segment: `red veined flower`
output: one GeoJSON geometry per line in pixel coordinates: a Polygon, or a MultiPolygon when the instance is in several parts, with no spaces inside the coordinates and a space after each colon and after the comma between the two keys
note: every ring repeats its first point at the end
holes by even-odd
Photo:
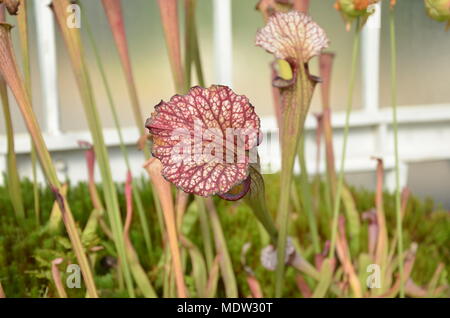
{"type": "Polygon", "coordinates": [[[228,86],[214,85],[208,88],[192,87],[186,95],[175,95],[167,102],[162,101],[155,106],[155,110],[151,117],[145,121],[153,140],[152,153],[163,164],[162,175],[169,181],[185,192],[202,196],[225,195],[233,189],[229,196],[224,198],[235,200],[241,198],[249,189],[249,165],[257,160],[256,147],[259,143],[260,130],[260,120],[246,96],[235,94],[228,86]],[[235,192],[235,186],[242,188],[235,192]]]}
{"type": "Polygon", "coordinates": [[[292,59],[300,60],[305,64],[314,56],[318,55],[322,49],[328,46],[329,41],[323,29],[318,24],[313,21],[309,15],[294,10],[286,13],[278,13],[271,17],[265,27],[261,28],[258,32],[256,38],[256,45],[261,47],[279,59],[283,59],[287,60],[292,59]]]}

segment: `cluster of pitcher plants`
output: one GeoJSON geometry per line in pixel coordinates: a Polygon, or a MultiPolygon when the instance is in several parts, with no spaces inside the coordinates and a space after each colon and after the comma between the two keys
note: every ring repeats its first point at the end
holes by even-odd
{"type": "MultiPolygon", "coordinates": [[[[203,73],[196,22],[196,0],[157,0],[173,79],[174,95],[169,101],[161,101],[150,115],[153,104],[141,107],[131,66],[121,0],[101,0],[118,51],[137,128],[141,137],[136,146],[142,151],[142,167],[147,172],[152,191],[151,206],[145,204],[136,178],[131,172],[128,150],[124,142],[120,121],[97,44],[84,11],[84,1],[53,0],[50,6],[69,57],[91,136],[91,142],[79,141],[85,152],[89,179],[88,186],[93,211],[83,229],[75,218],[67,195],[67,185],[60,182],[33,109],[30,67],[28,13],[30,0],[2,0],[0,6],[0,87],[8,145],[6,182],[19,227],[26,218],[35,218],[36,223],[51,233],[62,222],[75,257],[71,260],[55,259],[48,263],[54,296],[67,297],[68,292],[58,267],[64,260],[80,265],[86,297],[101,297],[95,275],[96,254],[104,245],[87,246],[88,237],[100,232],[110,242],[117,258],[117,288],[124,290],[129,297],[244,297],[238,284],[218,206],[224,200],[248,206],[259,225],[264,248],[256,251],[249,243],[242,246],[243,254],[254,253],[259,255],[259,265],[272,275],[270,293],[263,294],[259,276],[242,261],[251,297],[283,297],[287,283],[287,271],[293,271],[300,295],[304,297],[439,297],[448,294],[445,265],[441,262],[426,285],[418,285],[412,278],[418,243],[404,245],[402,220],[407,210],[409,192],[399,187],[395,84],[396,78],[395,1],[388,2],[390,13],[392,104],[396,159],[395,230],[389,233],[383,199],[383,160],[377,157],[377,188],[374,208],[368,211],[358,211],[354,196],[345,181],[345,156],[349,131],[361,31],[378,0],[338,0],[334,6],[342,16],[347,30],[353,29],[354,36],[342,154],[339,169],[335,168],[331,119],[330,84],[334,53],[326,51],[330,40],[323,29],[308,15],[308,0],[261,0],[255,4],[266,24],[255,32],[255,44],[274,56],[271,65],[274,110],[280,131],[281,169],[279,174],[278,205],[274,210],[266,201],[267,193],[276,191],[264,182],[260,169],[257,148],[263,137],[256,105],[227,86],[206,84],[203,73]],[[24,209],[14,147],[14,135],[7,86],[15,98],[31,138],[31,157],[34,180],[34,214],[24,209]],[[128,171],[123,192],[116,189],[91,79],[91,72],[99,72],[120,141],[120,149],[128,171]],[[311,184],[305,158],[304,125],[316,87],[321,88],[323,109],[317,117],[318,143],[323,138],[325,146],[326,173],[311,184]],[[49,219],[42,219],[36,169],[41,169],[54,196],[54,205],[49,219]],[[193,206],[198,210],[199,240],[192,240],[182,230],[187,218],[187,211],[193,206]],[[66,26],[71,3],[81,7],[82,25],[86,30],[82,37],[79,29],[66,26]],[[147,269],[141,260],[153,254],[156,227],[160,230],[162,254],[147,269]],[[301,246],[296,236],[296,218],[306,218],[309,246],[301,246]],[[94,52],[97,69],[87,68],[83,46],[89,46],[94,52]],[[320,59],[320,77],[310,73],[309,63],[312,58],[320,59]],[[142,233],[146,247],[137,249],[133,241],[133,231],[142,233]],[[5,11],[17,17],[17,29],[5,22],[5,11]],[[157,270],[163,277],[161,286],[156,286],[149,273],[157,270]],[[18,32],[20,39],[18,51],[13,48],[10,32],[18,32]],[[179,4],[184,10],[184,35],[180,30],[179,4]],[[321,218],[327,218],[328,231],[320,230],[321,218]],[[156,213],[157,224],[150,223],[149,213],[156,213]],[[370,276],[374,263],[379,269],[378,276],[370,276]],[[120,193],[125,195],[125,209],[120,205],[120,193]],[[95,180],[94,167],[100,170],[100,180],[95,180]],[[293,174],[296,161],[299,165],[300,175],[293,174]],[[363,232],[365,236],[365,246],[359,241],[363,232]],[[325,201],[325,211],[318,211],[325,201]],[[133,222],[135,210],[139,221],[133,222]]],[[[439,21],[450,21],[449,1],[425,0],[428,14],[439,21]]],[[[0,296],[9,296],[3,291],[0,276],[0,296]]]]}

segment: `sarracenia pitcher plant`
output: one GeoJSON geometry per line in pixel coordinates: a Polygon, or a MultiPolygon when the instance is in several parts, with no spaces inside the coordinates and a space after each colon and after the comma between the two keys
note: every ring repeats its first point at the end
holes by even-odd
{"type": "Polygon", "coordinates": [[[270,18],[266,26],[259,30],[256,37],[256,44],[275,56],[279,60],[279,64],[288,69],[274,79],[273,85],[280,88],[281,100],[281,117],[280,140],[282,151],[282,161],[280,201],[277,220],[279,228],[279,234],[277,248],[277,264],[275,297],[281,297],[283,285],[289,214],[289,195],[292,182],[293,168],[300,137],[303,131],[304,122],[308,111],[315,86],[319,79],[309,74],[308,63],[312,57],[317,55],[328,46],[328,39],[324,31],[307,15],[298,11],[290,11],[286,13],[277,13],[270,18]]]}
{"type": "Polygon", "coordinates": [[[147,121],[146,126],[151,134],[153,142],[152,154],[161,161],[163,167],[161,172],[164,178],[185,192],[205,197],[217,195],[226,200],[239,200],[251,192],[247,199],[251,205],[259,201],[259,209],[254,209],[258,218],[266,228],[274,241],[276,232],[262,198],[255,199],[256,193],[264,194],[262,178],[258,170],[258,157],[256,148],[260,141],[260,121],[247,97],[235,94],[231,89],[225,86],[214,85],[209,88],[192,87],[187,95],[176,95],[168,102],[162,102],[155,107],[155,111],[147,121]]]}
{"type": "Polygon", "coordinates": [[[0,73],[11,90],[16,100],[21,112],[30,135],[36,148],[37,154],[45,177],[49,185],[53,191],[64,223],[74,251],[81,269],[88,293],[89,297],[98,297],[91,269],[87,258],[74,220],[71,212],[69,204],[62,192],[62,188],[57,176],[56,171],[44,140],[30,101],[24,82],[20,76],[19,71],[13,51],[10,32],[11,26],[5,23],[0,23],[0,73]]]}

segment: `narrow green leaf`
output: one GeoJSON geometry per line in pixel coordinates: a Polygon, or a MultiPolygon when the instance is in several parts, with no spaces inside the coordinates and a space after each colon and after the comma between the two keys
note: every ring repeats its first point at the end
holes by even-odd
{"type": "Polygon", "coordinates": [[[104,191],[104,197],[111,227],[125,280],[130,297],[134,297],[134,289],[124,243],[122,222],[116,189],[112,177],[109,158],[103,135],[102,127],[96,106],[87,67],[84,58],[83,49],[80,37],[79,30],[75,28],[69,28],[66,23],[66,9],[70,2],[66,0],[53,0],[52,7],[67,50],[70,58],[75,77],[81,97],[86,117],[93,141],[95,152],[98,160],[104,191]]]}
{"type": "MultiPolygon", "coordinates": [[[[91,46],[92,46],[96,62],[99,69],[102,80],[107,96],[110,108],[119,139],[119,145],[128,171],[131,171],[131,167],[127,148],[124,142],[121,126],[117,110],[108,81],[104,67],[92,32],[90,26],[87,16],[83,14],[84,23],[87,31],[91,46]]],[[[139,216],[145,242],[147,247],[147,251],[149,255],[152,255],[152,245],[149,226],[140,194],[136,191],[133,191],[133,196],[139,216]]],[[[155,196],[154,190],[153,192],[156,208],[160,209],[159,202],[155,196]]],[[[137,188],[137,183],[133,177],[133,186],[137,188]]],[[[133,107],[139,107],[139,104],[133,107]]],[[[148,151],[147,147],[144,148],[148,151]]]]}
{"type": "MultiPolygon", "coordinates": [[[[30,101],[32,95],[31,84],[30,61],[29,48],[28,25],[28,0],[21,0],[20,5],[20,9],[17,14],[20,43],[21,50],[22,56],[22,60],[25,84],[29,95],[30,101]]],[[[36,151],[33,143],[31,141],[31,153],[30,155],[31,159],[33,187],[34,203],[35,216],[37,225],[39,225],[40,221],[40,208],[39,185],[37,179],[37,162],[36,151]]]]}
{"type": "Polygon", "coordinates": [[[125,192],[127,211],[125,224],[124,229],[124,234],[126,250],[128,258],[130,262],[130,266],[132,274],[137,285],[145,297],[152,298],[156,298],[157,296],[152,285],[149,280],[148,276],[143,269],[139,261],[139,258],[134,247],[133,246],[129,235],[131,227],[133,214],[132,191],[133,193],[131,172],[128,170],[125,187],[125,192]]]}
{"type": "Polygon", "coordinates": [[[202,298],[207,297],[207,272],[206,263],[203,256],[198,247],[193,244],[190,240],[183,236],[181,239],[182,244],[186,248],[189,253],[191,261],[192,267],[192,276],[193,276],[197,293],[197,296],[202,298]]]}
{"type": "MultiPolygon", "coordinates": [[[[5,123],[7,142],[7,185],[11,200],[17,220],[20,222],[25,218],[25,213],[22,198],[22,194],[20,184],[20,178],[18,173],[16,155],[15,156],[14,132],[6,84],[2,76],[0,74],[0,96],[3,109],[5,123]]],[[[5,22],[4,9],[4,4],[0,4],[0,22],[5,22]]]]}
{"type": "Polygon", "coordinates": [[[182,93],[186,92],[188,88],[186,85],[184,71],[182,63],[181,52],[180,37],[179,24],[177,4],[177,0],[158,0],[162,25],[163,27],[171,68],[177,93],[182,93]]]}
{"type": "Polygon", "coordinates": [[[206,205],[209,215],[212,229],[217,252],[220,257],[220,268],[223,281],[225,288],[226,297],[231,298],[238,298],[238,292],[236,280],[235,275],[232,264],[227,245],[220,221],[220,220],[213,202],[211,198],[207,198],[205,201],[206,205]]]}
{"type": "Polygon", "coordinates": [[[10,34],[11,28],[10,24],[0,23],[0,72],[15,97],[27,127],[28,131],[32,138],[46,179],[54,193],[60,208],[64,223],[67,231],[74,251],[80,266],[87,289],[90,297],[98,297],[92,273],[86,256],[68,203],[65,197],[60,193],[61,187],[57,175],[37,121],[32,108],[24,83],[20,77],[12,47],[11,35],[10,34]]]}
{"type": "Polygon", "coordinates": [[[312,298],[321,298],[325,297],[328,289],[332,281],[333,271],[332,261],[329,259],[325,259],[322,265],[320,273],[320,279],[312,295],[312,298]]]}

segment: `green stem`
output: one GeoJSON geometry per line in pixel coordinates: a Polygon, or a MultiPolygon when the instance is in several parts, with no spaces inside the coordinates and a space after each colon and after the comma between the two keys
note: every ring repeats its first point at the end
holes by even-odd
{"type": "Polygon", "coordinates": [[[61,196],[62,189],[57,177],[56,171],[54,167],[35,115],[33,111],[25,85],[19,75],[18,67],[15,62],[15,56],[12,49],[12,44],[10,32],[11,26],[7,24],[0,24],[0,39],[0,56],[2,56],[2,63],[0,63],[0,72],[16,99],[26,125],[35,145],[39,158],[43,172],[55,195],[60,208],[62,217],[75,254],[83,275],[90,298],[91,297],[98,297],[93,276],[74,220],[69,205],[64,196],[61,196]]]}
{"type": "Polygon", "coordinates": [[[200,226],[202,234],[203,244],[208,271],[210,271],[212,267],[214,256],[213,251],[213,247],[211,238],[210,227],[208,220],[208,218],[205,207],[205,203],[204,198],[195,195],[195,199],[198,207],[199,214],[200,226]]]}
{"type": "Polygon", "coordinates": [[[194,63],[197,79],[198,85],[204,88],[205,84],[204,77],[202,67],[199,44],[198,39],[196,23],[195,14],[196,4],[196,0],[190,0],[186,8],[185,21],[185,28],[187,32],[185,38],[185,70],[186,82],[187,88],[191,87],[192,62],[194,63]]]}
{"type": "Polygon", "coordinates": [[[265,200],[252,200],[253,202],[249,204],[251,206],[255,216],[264,228],[269,235],[271,240],[273,244],[276,244],[278,236],[277,230],[275,226],[274,222],[267,208],[267,206],[265,200]]]}
{"type": "MultiPolygon", "coordinates": [[[[84,19],[87,32],[95,57],[105,89],[109,103],[110,108],[119,139],[119,145],[128,171],[131,171],[131,167],[127,148],[126,148],[119,119],[114,101],[103,65],[97,46],[86,15],[84,15],[84,19]]],[[[133,198],[135,202],[139,217],[147,250],[149,256],[152,255],[152,246],[150,232],[145,212],[140,194],[136,191],[132,191],[133,198]]],[[[132,184],[134,189],[138,188],[137,181],[133,177],[132,184]]]]}
{"type": "MultiPolygon", "coordinates": [[[[23,70],[26,89],[31,101],[31,96],[32,92],[31,87],[30,59],[29,52],[28,27],[28,1],[22,1],[21,6],[23,11],[19,13],[18,19],[20,44],[21,49],[23,70]]],[[[31,153],[30,155],[32,167],[33,193],[34,199],[34,205],[36,224],[39,225],[40,223],[40,209],[39,186],[37,179],[37,156],[35,146],[31,140],[31,153]]]]}
{"type": "Polygon", "coordinates": [[[220,266],[224,284],[225,288],[226,298],[234,298],[238,297],[238,291],[236,279],[226,241],[221,224],[220,220],[212,199],[208,197],[205,201],[209,214],[212,229],[213,229],[214,238],[217,252],[220,256],[220,266]]]}
{"type": "Polygon", "coordinates": [[[52,7],[68,53],[71,61],[72,67],[82,100],[86,118],[93,142],[95,154],[98,160],[98,165],[102,179],[106,208],[121,266],[124,276],[129,296],[135,298],[135,293],[130,268],[127,256],[123,234],[123,227],[118,199],[117,192],[112,176],[112,172],[107,148],[105,142],[99,113],[96,105],[88,69],[85,58],[79,30],[67,28],[65,12],[66,6],[69,2],[66,0],[52,0],[52,7]]]}
{"type": "Polygon", "coordinates": [[[25,219],[25,214],[22,197],[22,193],[20,183],[20,178],[18,174],[17,163],[15,152],[14,134],[13,125],[8,97],[6,84],[0,74],[0,96],[3,109],[7,139],[7,174],[6,172],[8,190],[17,221],[21,224],[25,219]]]}
{"type": "Polygon", "coordinates": [[[39,189],[39,185],[37,179],[37,155],[36,150],[34,144],[32,145],[31,154],[32,170],[33,190],[34,204],[35,218],[37,226],[41,225],[40,224],[40,204],[39,189]]]}
{"type": "Polygon", "coordinates": [[[187,89],[189,89],[191,82],[191,68],[193,59],[194,45],[195,44],[194,39],[193,31],[194,27],[195,0],[186,0],[185,3],[185,61],[184,65],[185,69],[185,81],[187,89]]]}
{"type": "Polygon", "coordinates": [[[348,138],[350,123],[350,117],[352,109],[353,95],[356,78],[357,59],[359,54],[360,35],[359,18],[356,23],[356,29],[354,37],[353,44],[351,68],[350,83],[349,87],[344,130],[342,152],[342,157],[335,198],[334,199],[333,214],[331,238],[331,242],[329,254],[329,258],[334,258],[335,250],[339,213],[344,180],[344,173],[348,138]]]}
{"type": "Polygon", "coordinates": [[[297,61],[298,67],[298,78],[293,88],[293,92],[289,93],[291,99],[288,105],[285,105],[285,111],[283,121],[282,137],[281,141],[282,145],[282,163],[280,189],[281,190],[279,207],[277,219],[279,227],[279,233],[277,245],[277,265],[275,275],[275,297],[281,297],[284,281],[285,256],[288,232],[289,211],[290,189],[292,185],[294,164],[300,137],[309,107],[315,83],[309,77],[302,61],[297,61]],[[285,133],[289,130],[289,134],[285,133]]]}
{"type": "Polygon", "coordinates": [[[324,199],[325,208],[327,215],[327,219],[326,221],[329,226],[329,220],[332,216],[332,198],[331,200],[332,195],[332,191],[331,189],[332,185],[328,182],[324,182],[324,187],[322,193],[323,201],[324,199]]]}
{"type": "Polygon", "coordinates": [[[301,190],[303,207],[306,212],[308,218],[309,226],[311,231],[313,247],[316,254],[320,254],[320,242],[319,238],[317,225],[315,217],[312,199],[312,195],[311,186],[309,182],[306,162],[305,157],[305,137],[303,132],[300,142],[299,150],[298,154],[300,167],[300,174],[301,190]]]}
{"type": "Polygon", "coordinates": [[[193,34],[194,42],[194,61],[197,77],[198,82],[200,86],[204,87],[205,83],[203,71],[202,67],[200,51],[198,39],[197,29],[195,25],[195,20],[194,22],[193,34]]]}
{"type": "Polygon", "coordinates": [[[284,264],[286,244],[287,235],[288,231],[289,205],[289,189],[291,185],[291,177],[287,176],[287,173],[282,173],[284,176],[280,185],[280,189],[281,193],[280,197],[279,210],[280,215],[279,234],[277,248],[277,262],[275,288],[275,297],[281,297],[284,278],[284,270],[285,264],[284,264]]]}
{"type": "Polygon", "coordinates": [[[297,192],[297,186],[295,180],[293,180],[291,188],[291,202],[293,206],[295,211],[299,212],[301,211],[301,207],[300,198],[297,192]]]}
{"type": "Polygon", "coordinates": [[[395,24],[395,12],[393,8],[390,9],[390,28],[391,50],[391,97],[393,120],[394,145],[395,159],[395,173],[396,187],[395,196],[396,218],[396,222],[397,224],[396,229],[398,237],[397,245],[398,253],[399,270],[400,280],[400,297],[404,299],[403,261],[403,242],[402,227],[401,204],[400,178],[399,167],[398,131],[397,110],[397,96],[396,94],[397,90],[396,83],[397,79],[396,74],[396,62],[397,58],[396,49],[395,24]]]}
{"type": "Polygon", "coordinates": [[[250,169],[251,184],[249,192],[245,195],[244,199],[246,203],[250,206],[255,216],[264,228],[267,233],[270,237],[273,245],[277,244],[278,234],[274,221],[267,207],[266,199],[265,194],[265,187],[264,180],[262,176],[259,171],[259,167],[257,168],[251,166],[250,169]]]}

